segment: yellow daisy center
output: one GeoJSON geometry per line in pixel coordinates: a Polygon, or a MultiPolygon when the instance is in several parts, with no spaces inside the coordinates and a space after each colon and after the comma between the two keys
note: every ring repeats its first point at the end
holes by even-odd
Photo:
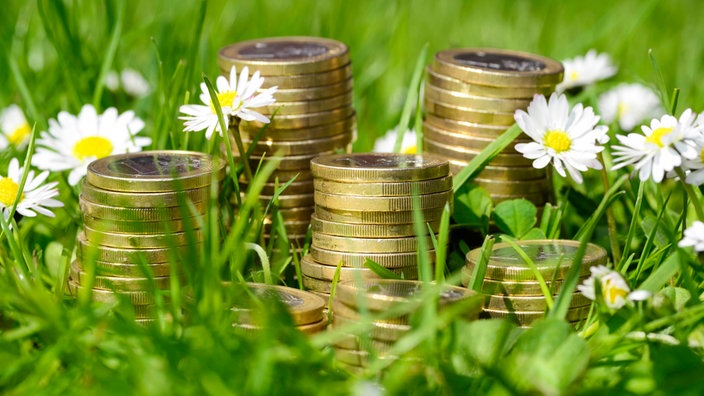
{"type": "Polygon", "coordinates": [[[646,142],[656,145],[661,148],[664,147],[662,142],[662,138],[672,132],[673,127],[661,127],[654,130],[650,136],[646,137],[646,142]]]}
{"type": "Polygon", "coordinates": [[[605,279],[603,286],[603,297],[606,302],[611,305],[615,304],[618,297],[624,298],[625,299],[628,294],[628,290],[621,288],[610,279],[605,279]]]}
{"type": "Polygon", "coordinates": [[[111,154],[113,150],[112,142],[107,138],[99,136],[89,136],[78,141],[74,146],[73,151],[73,155],[80,160],[93,157],[97,159],[105,157],[111,154]]]}
{"type": "MultiPolygon", "coordinates": [[[[9,207],[13,205],[19,189],[19,185],[9,178],[5,177],[6,178],[0,178],[0,203],[5,207],[9,207]]],[[[23,193],[21,199],[25,198],[23,193]]]]}
{"type": "Polygon", "coordinates": [[[402,150],[402,153],[405,154],[417,154],[417,145],[414,144],[414,145],[408,147],[402,150]]]}
{"type": "Polygon", "coordinates": [[[16,146],[23,142],[27,136],[31,133],[31,129],[28,123],[24,123],[13,131],[8,137],[10,143],[16,146]]]}
{"type": "Polygon", "coordinates": [[[544,137],[544,145],[552,149],[558,153],[564,152],[569,150],[571,146],[571,140],[569,136],[565,131],[559,130],[551,130],[547,131],[544,137]]]}
{"type": "Polygon", "coordinates": [[[576,81],[579,77],[579,73],[576,71],[572,71],[569,75],[569,79],[572,81],[576,81]]]}
{"type": "MultiPolygon", "coordinates": [[[[232,108],[235,101],[238,95],[237,91],[226,91],[215,94],[221,107],[228,107],[232,108]]],[[[212,100],[210,104],[211,111],[215,114],[216,112],[214,105],[213,105],[212,100]]]]}

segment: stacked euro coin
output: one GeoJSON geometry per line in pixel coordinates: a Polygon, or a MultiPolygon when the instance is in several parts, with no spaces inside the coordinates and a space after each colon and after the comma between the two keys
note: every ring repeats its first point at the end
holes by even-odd
{"type": "MultiPolygon", "coordinates": [[[[278,186],[296,177],[294,181],[278,198],[278,207],[283,219],[290,241],[301,246],[307,232],[313,207],[313,188],[310,160],[318,155],[339,152],[349,152],[356,130],[355,112],[352,105],[353,85],[351,65],[347,46],[335,40],[313,37],[279,37],[258,39],[236,43],[222,48],[219,53],[219,65],[222,73],[228,76],[233,66],[240,70],[247,66],[251,73],[259,71],[264,80],[262,90],[276,85],[275,104],[254,109],[272,119],[269,125],[256,121],[242,121],[239,126],[245,147],[251,154],[249,158],[252,169],[256,169],[262,161],[280,161],[261,194],[260,198],[265,205],[272,199],[278,186]]],[[[265,227],[265,233],[271,232],[271,221],[265,227]]]]}
{"type": "Polygon", "coordinates": [[[314,334],[326,330],[328,323],[328,319],[324,313],[325,301],[314,294],[298,289],[283,286],[252,283],[247,283],[246,288],[236,289],[232,300],[236,302],[232,309],[233,315],[233,327],[248,332],[257,332],[266,326],[265,318],[259,315],[261,310],[254,299],[258,299],[261,303],[270,305],[281,304],[289,314],[296,328],[305,334],[314,334]]]}
{"type": "MultiPolygon", "coordinates": [[[[423,124],[423,142],[425,152],[437,154],[449,159],[453,174],[457,173],[514,123],[514,112],[518,109],[526,109],[536,93],[549,95],[563,78],[563,68],[560,62],[530,53],[495,49],[453,49],[438,52],[433,63],[428,67],[424,95],[426,117],[423,124]]],[[[550,179],[545,169],[534,169],[531,160],[525,158],[514,149],[515,143],[529,142],[530,138],[523,134],[519,138],[496,156],[472,182],[487,190],[495,203],[510,199],[525,198],[541,208],[551,197],[550,179]]]]}
{"type": "Polygon", "coordinates": [[[93,161],[88,167],[79,203],[83,212],[84,230],[79,236],[77,259],[72,265],[68,288],[72,293],[84,287],[92,287],[93,299],[105,301],[113,300],[116,293],[127,297],[134,305],[137,319],[146,322],[153,316],[155,297],[154,289],[168,289],[172,275],[170,263],[176,263],[185,251],[202,243],[202,234],[197,222],[198,216],[203,215],[211,195],[211,184],[219,182],[224,176],[224,162],[201,153],[184,151],[144,151],[146,152],[109,156],[93,161]]]}
{"type": "Polygon", "coordinates": [[[395,342],[412,330],[410,317],[418,311],[423,301],[430,301],[437,297],[438,309],[443,309],[452,306],[456,308],[460,316],[468,320],[475,320],[481,311],[482,300],[476,293],[465,288],[447,285],[440,287],[430,283],[425,294],[421,282],[410,280],[371,279],[342,281],[338,283],[332,305],[333,327],[337,329],[348,327],[356,323],[371,321],[369,330],[362,333],[369,337],[362,337],[352,334],[334,343],[336,358],[343,366],[362,367],[366,366],[370,357],[370,352],[380,359],[396,360],[398,357],[389,353],[395,342]]]}
{"type": "Polygon", "coordinates": [[[375,277],[375,273],[364,265],[366,260],[370,260],[408,279],[417,279],[418,250],[423,241],[433,262],[434,252],[431,238],[427,233],[427,227],[423,227],[425,234],[418,236],[414,227],[414,208],[436,233],[444,206],[452,201],[452,182],[447,161],[431,156],[384,153],[357,153],[321,156],[314,159],[311,163],[315,189],[315,212],[311,219],[312,239],[309,256],[305,256],[301,263],[304,286],[319,293],[329,293],[337,265],[342,262],[340,279],[350,279],[375,277]]]}
{"type": "MultiPolygon", "coordinates": [[[[534,321],[543,317],[547,308],[546,297],[535,273],[517,250],[509,243],[499,243],[494,246],[488,261],[481,291],[486,297],[482,316],[490,318],[505,318],[520,326],[528,326],[534,321]]],[[[533,263],[545,282],[548,293],[554,299],[558,294],[579,247],[579,241],[563,240],[528,240],[516,242],[518,248],[522,250],[533,263]]],[[[577,323],[586,319],[592,302],[576,290],[572,296],[571,302],[566,318],[570,322],[577,323]]],[[[592,266],[606,264],[606,251],[597,245],[588,244],[580,270],[580,278],[588,277],[592,266]]],[[[469,252],[466,257],[466,265],[463,269],[463,282],[466,286],[481,256],[481,247],[469,252]]]]}

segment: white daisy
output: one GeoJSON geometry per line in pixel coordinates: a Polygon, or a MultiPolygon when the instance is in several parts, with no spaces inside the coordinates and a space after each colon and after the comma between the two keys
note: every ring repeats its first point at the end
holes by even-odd
{"type": "Polygon", "coordinates": [[[527,158],[534,160],[533,165],[537,169],[545,168],[551,161],[556,171],[565,178],[567,171],[576,182],[581,183],[582,179],[581,173],[589,168],[596,169],[601,169],[601,165],[597,158],[597,154],[603,150],[603,146],[597,145],[608,142],[608,127],[595,125],[599,122],[599,117],[595,115],[591,107],[584,108],[582,104],[577,104],[571,111],[565,95],[553,93],[548,102],[544,96],[536,95],[526,111],[516,110],[514,117],[518,125],[534,142],[517,144],[514,148],[527,158]]]}
{"type": "MultiPolygon", "coordinates": [[[[274,104],[275,100],[273,96],[278,87],[272,87],[264,90],[257,94],[264,81],[257,70],[249,81],[248,68],[244,67],[238,79],[236,69],[233,65],[230,74],[230,80],[222,76],[217,77],[215,89],[225,120],[226,128],[229,124],[229,117],[237,117],[246,121],[259,121],[265,123],[270,122],[269,118],[250,109],[274,104]]],[[[201,91],[200,100],[206,105],[182,105],[179,111],[187,115],[178,117],[184,121],[185,131],[197,131],[206,130],[206,138],[210,139],[215,130],[222,134],[215,109],[211,102],[209,93],[205,83],[201,83],[201,91]]]]}
{"type": "Polygon", "coordinates": [[[659,119],[652,119],[650,126],[645,125],[641,127],[643,134],[631,133],[626,136],[618,134],[616,137],[622,145],[613,145],[614,164],[612,171],[633,164],[639,175],[640,180],[644,181],[651,177],[656,182],[661,182],[665,174],[682,165],[683,159],[695,159],[699,153],[694,144],[700,133],[695,123],[697,115],[687,108],[678,119],[670,115],[665,115],[659,119]]]}
{"type": "Polygon", "coordinates": [[[119,114],[116,108],[108,108],[102,115],[98,115],[93,105],[84,105],[79,114],[75,116],[65,112],[59,112],[57,120],[49,119],[49,131],[41,133],[36,152],[32,159],[32,164],[41,169],[56,171],[71,170],[68,180],[70,185],[76,185],[85,176],[88,164],[94,160],[116,154],[138,152],[151,143],[151,138],[135,136],[144,128],[144,122],[131,111],[119,114]]]}
{"type": "MultiPolygon", "coordinates": [[[[377,139],[374,144],[373,152],[393,152],[398,134],[398,127],[390,130],[383,136],[377,139]]],[[[405,154],[417,154],[417,142],[415,130],[411,129],[407,129],[403,137],[402,143],[400,151],[405,154]]]]}
{"type": "Polygon", "coordinates": [[[609,123],[618,121],[620,128],[624,131],[630,131],[637,126],[641,124],[644,120],[662,116],[664,113],[659,97],[649,88],[641,84],[634,83],[632,84],[621,84],[601,95],[598,100],[598,106],[604,122],[609,123]]]}
{"type": "Polygon", "coordinates": [[[598,81],[606,79],[616,74],[618,69],[613,63],[609,55],[605,53],[599,54],[593,49],[588,51],[585,56],[578,56],[572,59],[567,59],[563,61],[564,71],[564,76],[563,80],[556,88],[557,92],[562,92],[568,89],[588,85],[598,81]]]}
{"type": "Polygon", "coordinates": [[[596,289],[595,285],[598,280],[603,299],[609,309],[618,309],[622,307],[629,301],[639,301],[644,300],[650,297],[650,293],[644,290],[638,290],[631,292],[630,288],[620,273],[609,269],[605,266],[601,265],[590,268],[591,276],[582,283],[576,287],[583,295],[591,300],[596,301],[596,289]]]}
{"type": "MultiPolygon", "coordinates": [[[[57,182],[53,182],[42,185],[47,179],[49,172],[45,171],[35,177],[34,171],[29,171],[28,175],[17,206],[17,212],[26,217],[35,217],[37,213],[52,217],[55,215],[47,208],[63,207],[63,203],[53,198],[59,195],[57,187],[57,182]]],[[[19,191],[19,187],[24,170],[24,168],[19,166],[19,161],[14,157],[10,162],[7,177],[0,177],[0,208],[6,219],[9,217],[9,212],[14,203],[19,191]]]]}
{"type": "Polygon", "coordinates": [[[23,148],[28,142],[31,131],[31,127],[27,121],[22,110],[18,106],[13,104],[4,109],[0,114],[0,142],[0,150],[5,149],[8,145],[12,145],[19,149],[23,148]]]}
{"type": "Polygon", "coordinates": [[[693,246],[696,252],[704,252],[704,223],[700,221],[695,221],[691,226],[685,229],[683,238],[678,244],[679,247],[686,247],[693,246]]]}

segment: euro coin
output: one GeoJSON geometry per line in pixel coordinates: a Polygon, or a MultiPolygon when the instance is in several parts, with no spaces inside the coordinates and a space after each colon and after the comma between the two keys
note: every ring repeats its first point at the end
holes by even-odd
{"type": "MultiPolygon", "coordinates": [[[[531,296],[542,295],[543,293],[540,283],[536,280],[528,281],[511,281],[487,279],[482,280],[481,292],[485,294],[490,294],[498,296],[531,296]]],[[[562,280],[545,279],[546,286],[551,294],[556,294],[560,292],[563,284],[562,280]]],[[[471,270],[466,266],[461,269],[462,283],[464,286],[468,286],[471,278],[471,270]]],[[[578,280],[580,284],[585,278],[583,277],[578,280]]]]}
{"type": "Polygon", "coordinates": [[[153,207],[176,207],[190,202],[197,203],[207,201],[210,197],[210,186],[203,187],[187,190],[162,192],[140,193],[115,191],[105,190],[84,182],[81,194],[86,200],[93,202],[98,202],[109,206],[126,207],[140,207],[144,208],[153,207]]]}
{"type": "Polygon", "coordinates": [[[268,203],[271,202],[280,208],[294,208],[306,206],[314,206],[314,194],[289,195],[285,194],[281,194],[276,198],[276,202],[272,201],[274,197],[272,196],[260,195],[259,198],[262,202],[268,203]]]}
{"type": "MultiPolygon", "coordinates": [[[[276,169],[285,171],[310,170],[310,161],[319,155],[335,154],[334,150],[329,151],[321,151],[321,153],[297,155],[266,154],[262,155],[253,155],[249,156],[250,165],[252,169],[257,169],[265,166],[270,162],[276,162],[276,169]]],[[[239,158],[239,154],[233,151],[234,156],[239,158]]],[[[339,149],[343,147],[346,143],[336,147],[339,149]]],[[[309,192],[312,192],[312,184],[309,192]]]]}
{"type": "MultiPolygon", "coordinates": [[[[314,214],[311,218],[310,224],[313,231],[322,234],[333,235],[345,237],[389,238],[416,236],[417,234],[414,224],[360,224],[340,223],[328,221],[320,219],[314,214]]],[[[431,229],[435,232],[439,232],[439,221],[434,221],[429,223],[431,229]]],[[[423,227],[423,235],[427,235],[427,228],[423,227]]]]}
{"type": "MultiPolygon", "coordinates": [[[[309,193],[313,193],[314,189],[314,180],[307,180],[309,181],[293,182],[284,189],[281,189],[285,183],[265,183],[259,194],[273,196],[278,191],[284,194],[292,194],[296,195],[309,193]]],[[[246,190],[250,184],[240,181],[241,190],[246,190]]]]}
{"type": "Polygon", "coordinates": [[[343,237],[314,233],[312,239],[312,244],[322,249],[335,251],[354,252],[379,253],[412,252],[418,250],[420,239],[424,240],[427,246],[432,246],[432,239],[429,237],[420,237],[379,238],[359,238],[343,237]]]}
{"type": "Polygon", "coordinates": [[[249,294],[241,291],[235,294],[237,306],[235,308],[240,315],[240,319],[245,323],[252,324],[252,318],[250,312],[256,306],[251,300],[251,294],[265,302],[271,298],[283,304],[292,317],[294,324],[299,325],[304,325],[315,324],[324,319],[322,312],[326,302],[321,298],[313,294],[298,289],[276,285],[270,285],[254,283],[246,283],[245,287],[249,290],[249,294]]]}
{"type": "Polygon", "coordinates": [[[450,91],[466,94],[491,98],[526,99],[532,99],[536,94],[549,95],[556,89],[554,84],[548,85],[519,87],[517,86],[497,86],[469,83],[435,72],[431,66],[426,68],[426,79],[428,83],[438,88],[450,91]]]}
{"type": "Polygon", "coordinates": [[[183,219],[178,219],[162,221],[150,221],[146,222],[138,221],[128,221],[106,220],[93,217],[85,214],[83,220],[85,226],[97,231],[134,234],[150,234],[161,233],[182,232],[188,229],[195,229],[199,228],[198,219],[194,217],[183,219]]]}
{"type": "MultiPolygon", "coordinates": [[[[297,129],[310,128],[335,123],[349,118],[355,113],[351,105],[330,110],[318,112],[292,115],[274,115],[271,119],[269,128],[280,129],[297,129]]],[[[259,121],[242,121],[241,124],[247,129],[261,129],[265,124],[259,121]]]]}
{"type": "Polygon", "coordinates": [[[503,125],[495,125],[470,122],[451,119],[437,116],[431,113],[426,113],[424,121],[424,125],[427,124],[433,127],[447,131],[472,135],[491,139],[495,139],[506,131],[510,127],[503,125]]]}
{"type": "Polygon", "coordinates": [[[91,243],[120,248],[166,248],[174,246],[183,246],[187,245],[192,241],[198,241],[202,240],[202,232],[199,230],[193,230],[189,232],[180,232],[157,234],[122,234],[98,231],[84,226],[84,232],[86,240],[91,243]]]}
{"type": "MultiPolygon", "coordinates": [[[[352,142],[352,134],[347,133],[314,140],[286,141],[259,140],[252,151],[253,155],[283,156],[294,155],[294,156],[307,155],[330,151],[343,148],[348,144],[352,142]]],[[[244,140],[244,144],[248,145],[252,142],[244,140]]]]}
{"type": "Polygon", "coordinates": [[[270,116],[274,114],[278,116],[306,114],[313,113],[318,113],[344,107],[349,107],[352,105],[353,95],[351,90],[340,95],[322,99],[314,100],[291,102],[277,101],[270,105],[257,108],[258,112],[265,115],[270,116]]]}
{"type": "MultiPolygon", "coordinates": [[[[316,216],[320,219],[333,222],[359,224],[405,224],[414,223],[415,219],[414,212],[410,211],[391,212],[385,211],[357,211],[328,209],[322,206],[316,205],[315,210],[316,216]]],[[[436,208],[430,208],[419,211],[423,222],[434,222],[440,220],[445,206],[441,206],[436,208]]]]}
{"type": "MultiPolygon", "coordinates": [[[[338,266],[317,263],[310,254],[305,256],[301,260],[301,272],[308,277],[319,279],[333,281],[338,266]]],[[[370,269],[365,267],[354,267],[340,266],[339,279],[344,280],[375,278],[380,278],[380,276],[370,269]]],[[[402,276],[406,279],[416,279],[418,270],[416,266],[410,266],[406,267],[391,268],[390,271],[402,276]]]]}
{"type": "Polygon", "coordinates": [[[285,222],[292,221],[301,221],[299,222],[307,221],[309,222],[314,211],[314,207],[296,207],[298,208],[282,209],[278,209],[277,213],[281,215],[285,222]]]}
{"type": "MultiPolygon", "coordinates": [[[[93,301],[112,303],[114,304],[121,299],[126,299],[134,305],[147,305],[156,303],[156,294],[165,292],[156,289],[149,291],[118,291],[98,289],[90,289],[90,294],[93,301]]],[[[76,296],[84,290],[85,288],[81,285],[69,280],[67,287],[68,295],[76,296]]]]}
{"type": "MultiPolygon", "coordinates": [[[[279,91],[316,88],[319,87],[325,87],[343,82],[349,80],[352,76],[351,64],[347,63],[339,68],[322,72],[314,72],[290,75],[266,75],[262,84],[262,89],[270,88],[275,86],[279,88],[277,92],[277,99],[279,91]]],[[[231,68],[220,68],[222,75],[229,76],[231,68]]]]}
{"type": "MultiPolygon", "coordinates": [[[[411,326],[409,325],[386,323],[372,321],[365,330],[365,333],[368,334],[371,339],[381,341],[394,342],[400,339],[411,331],[411,326]]],[[[333,325],[335,329],[340,328],[351,327],[359,324],[359,321],[339,315],[333,315],[333,325]]]]}
{"type": "MultiPolygon", "coordinates": [[[[100,276],[115,277],[138,278],[163,277],[169,276],[172,271],[172,265],[168,263],[127,264],[96,261],[94,263],[82,262],[80,256],[77,260],[81,261],[83,268],[93,265],[95,269],[95,274],[100,276]]],[[[174,264],[173,267],[175,270],[182,269],[182,264],[174,264]]]]}
{"type": "Polygon", "coordinates": [[[202,243],[199,242],[194,245],[183,246],[174,248],[172,247],[139,249],[131,248],[123,248],[100,245],[87,240],[84,233],[82,231],[78,236],[78,242],[77,256],[83,263],[87,260],[97,260],[98,262],[111,263],[116,265],[129,264],[138,265],[142,263],[157,264],[177,260],[187,256],[189,252],[198,252],[199,248],[202,243]]]}
{"type": "Polygon", "coordinates": [[[511,180],[494,180],[477,177],[472,180],[472,183],[484,188],[490,193],[500,195],[512,195],[535,194],[542,194],[546,197],[552,189],[552,185],[547,178],[523,181],[519,180],[515,181],[511,180]]]}
{"type": "Polygon", "coordinates": [[[409,196],[391,197],[379,197],[357,196],[330,194],[315,191],[315,204],[334,210],[369,211],[381,211],[394,212],[411,211],[415,209],[424,209],[441,207],[449,203],[452,199],[452,190],[431,194],[425,194],[414,197],[409,196]]]}
{"type": "MultiPolygon", "coordinates": [[[[440,142],[449,146],[459,146],[478,151],[481,151],[495,141],[498,135],[494,138],[489,138],[481,136],[476,136],[469,133],[459,133],[450,131],[446,131],[435,127],[425,122],[423,128],[424,137],[435,142],[440,142]]],[[[528,143],[533,141],[529,139],[516,139],[507,146],[502,152],[512,154],[521,154],[515,149],[515,145],[519,143],[528,143]]]]}
{"type": "MultiPolygon", "coordinates": [[[[528,312],[537,311],[543,313],[548,308],[545,296],[541,295],[535,296],[487,295],[485,302],[485,308],[496,310],[502,310],[528,312]]],[[[576,308],[590,305],[592,301],[587,298],[579,292],[573,293],[570,308],[576,308]]]]}
{"type": "Polygon", "coordinates": [[[447,118],[458,121],[463,121],[472,123],[489,124],[508,127],[514,124],[514,113],[510,112],[487,111],[466,107],[455,106],[436,102],[426,98],[424,101],[424,107],[427,112],[440,117],[447,118]]]}
{"type": "Polygon", "coordinates": [[[301,279],[303,286],[308,290],[324,293],[331,293],[332,284],[331,280],[326,280],[314,278],[303,275],[301,279]]]}
{"type": "MultiPolygon", "coordinates": [[[[474,150],[461,146],[451,146],[423,137],[423,144],[426,151],[435,155],[456,159],[461,161],[465,161],[468,163],[481,153],[481,150],[474,150]]],[[[515,154],[499,153],[488,163],[493,166],[514,167],[525,167],[532,166],[533,161],[520,154],[515,154]]]]}
{"type": "MultiPolygon", "coordinates": [[[[264,124],[260,126],[241,123],[239,128],[242,133],[244,138],[251,141],[258,137],[259,140],[286,141],[313,140],[326,138],[346,133],[354,134],[356,130],[356,116],[354,112],[349,116],[342,119],[333,121],[332,123],[318,126],[295,129],[278,129],[267,124],[264,124]]],[[[235,127],[231,126],[231,130],[235,127]]]]}
{"type": "MultiPolygon", "coordinates": [[[[288,89],[279,88],[275,93],[277,103],[283,103],[309,101],[314,101],[349,94],[353,89],[353,78],[349,78],[342,81],[327,85],[306,88],[288,89]]],[[[266,77],[265,81],[269,79],[266,77]]]]}
{"type": "MultiPolygon", "coordinates": [[[[348,306],[337,299],[334,299],[331,308],[333,315],[340,315],[350,319],[359,321],[364,319],[362,314],[359,313],[355,308],[348,306]]],[[[379,323],[384,323],[408,325],[409,323],[409,315],[403,315],[395,317],[383,318],[384,319],[377,318],[377,314],[372,314],[368,317],[374,317],[374,322],[379,323]]]]}
{"type": "Polygon", "coordinates": [[[205,202],[195,203],[189,207],[150,207],[146,208],[138,207],[134,208],[105,205],[87,200],[85,197],[81,196],[79,202],[80,207],[85,215],[104,220],[127,221],[143,221],[143,222],[190,218],[205,212],[205,202]],[[194,214],[193,208],[197,211],[194,214]]]}
{"type": "Polygon", "coordinates": [[[410,182],[386,182],[352,183],[340,182],[322,179],[314,179],[315,190],[322,193],[345,195],[354,195],[372,197],[384,197],[411,196],[415,194],[430,194],[448,191],[452,189],[452,179],[449,175],[441,178],[410,182]]]}
{"type": "Polygon", "coordinates": [[[110,276],[98,275],[91,276],[82,271],[78,264],[74,261],[70,271],[70,279],[76,283],[82,285],[90,282],[94,288],[108,290],[131,291],[141,291],[155,289],[167,289],[170,284],[170,276],[147,278],[114,277],[110,276]]]}
{"type": "MultiPolygon", "coordinates": [[[[414,267],[418,267],[418,254],[413,252],[378,253],[346,252],[334,251],[321,248],[315,245],[311,245],[310,250],[311,255],[315,262],[336,267],[340,263],[346,267],[364,267],[367,260],[370,260],[388,269],[414,267]]],[[[427,253],[432,264],[435,259],[435,251],[430,249],[427,253]]]]}
{"type": "Polygon", "coordinates": [[[353,154],[341,154],[317,157],[311,161],[311,170],[315,177],[328,180],[351,183],[392,181],[392,182],[425,180],[446,177],[449,173],[449,166],[447,161],[435,156],[386,153],[355,153],[353,154]]]}
{"type": "Polygon", "coordinates": [[[519,99],[506,99],[485,97],[466,94],[454,91],[445,90],[432,85],[433,84],[425,83],[425,98],[435,102],[455,106],[475,109],[476,110],[496,112],[513,112],[518,109],[526,109],[533,98],[519,99]]]}
{"type": "Polygon", "coordinates": [[[311,335],[319,333],[325,330],[328,326],[328,321],[326,317],[317,322],[311,324],[301,325],[295,327],[304,334],[311,335]]]}
{"type": "MultiPolygon", "coordinates": [[[[521,326],[529,325],[537,320],[545,317],[545,313],[543,312],[509,311],[485,309],[482,312],[482,317],[494,319],[501,319],[505,318],[514,323],[521,326]]],[[[581,307],[571,308],[567,311],[565,321],[572,322],[584,319],[588,316],[590,309],[589,305],[581,307]]]]}

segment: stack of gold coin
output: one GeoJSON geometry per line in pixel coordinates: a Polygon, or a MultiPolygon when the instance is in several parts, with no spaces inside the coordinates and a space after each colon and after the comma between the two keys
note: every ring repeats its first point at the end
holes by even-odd
{"type": "MultiPolygon", "coordinates": [[[[278,198],[278,207],[284,221],[290,241],[301,246],[306,235],[313,210],[313,187],[310,160],[318,155],[339,152],[349,152],[356,130],[355,112],[352,105],[353,95],[353,81],[348,49],[343,43],[334,40],[312,37],[279,37],[250,40],[223,47],[219,53],[219,65],[222,73],[228,76],[233,65],[238,71],[247,66],[251,72],[259,71],[265,80],[262,89],[274,86],[279,87],[274,96],[276,103],[255,110],[271,118],[271,124],[243,121],[239,125],[245,148],[251,152],[250,163],[254,170],[263,161],[273,160],[281,161],[261,193],[260,199],[266,204],[272,199],[278,186],[296,177],[294,181],[278,198]]],[[[271,225],[269,220],[264,232],[271,232],[271,225]]]]}
{"type": "Polygon", "coordinates": [[[260,330],[266,325],[258,315],[258,311],[256,307],[257,302],[265,304],[283,304],[297,329],[306,334],[314,334],[327,329],[328,320],[324,313],[325,301],[321,298],[312,293],[297,289],[283,286],[252,283],[246,283],[246,289],[236,290],[233,300],[237,301],[236,306],[232,308],[234,321],[233,326],[239,329],[249,332],[255,332],[260,330]],[[258,298],[256,302],[253,297],[258,298]]]}
{"type": "Polygon", "coordinates": [[[367,363],[371,352],[380,359],[396,360],[398,358],[388,353],[396,341],[411,331],[410,316],[417,311],[423,302],[438,296],[438,308],[442,309],[452,305],[458,309],[462,317],[469,320],[475,320],[481,311],[483,300],[473,291],[459,287],[447,285],[440,287],[430,283],[429,288],[434,288],[438,293],[431,293],[424,299],[422,283],[418,281],[406,280],[371,279],[342,281],[338,284],[331,309],[333,314],[333,328],[348,327],[356,323],[368,321],[371,317],[371,329],[363,332],[369,336],[367,338],[351,335],[335,343],[334,347],[337,359],[343,366],[364,367],[367,363]],[[391,313],[395,310],[399,311],[398,315],[391,313]]]}
{"type": "Polygon", "coordinates": [[[309,256],[305,256],[301,263],[304,286],[319,293],[329,293],[337,265],[342,262],[341,279],[354,279],[358,277],[375,277],[375,273],[363,266],[367,259],[409,279],[417,279],[417,274],[419,238],[423,238],[428,248],[430,257],[434,260],[433,244],[429,235],[418,236],[414,230],[413,209],[417,209],[433,230],[437,231],[443,208],[452,200],[452,182],[447,161],[431,156],[383,153],[358,153],[321,156],[314,159],[311,163],[315,189],[315,212],[311,219],[312,239],[309,256]]]}
{"type": "MultiPolygon", "coordinates": [[[[528,326],[534,321],[543,317],[548,307],[545,296],[535,273],[513,246],[508,243],[499,243],[494,246],[488,261],[481,291],[487,295],[482,316],[490,318],[506,318],[520,326],[528,326]]],[[[579,241],[563,240],[529,240],[515,242],[533,263],[543,278],[551,296],[555,298],[559,292],[565,277],[572,263],[579,246],[579,241]]],[[[606,250],[596,245],[589,243],[581,263],[580,278],[588,277],[592,266],[606,264],[606,250]]],[[[585,320],[590,310],[591,301],[575,290],[566,319],[570,322],[576,323],[585,320]]],[[[480,258],[481,247],[469,252],[466,257],[466,265],[463,269],[463,284],[467,285],[474,269],[480,258]]]]}
{"type": "Polygon", "coordinates": [[[204,213],[211,195],[211,184],[224,178],[224,162],[201,153],[184,151],[147,151],[143,152],[110,156],[94,161],[89,165],[79,202],[83,212],[84,230],[79,236],[77,260],[72,264],[68,290],[73,293],[84,287],[92,287],[93,299],[104,301],[114,300],[116,293],[125,296],[133,303],[138,321],[149,322],[154,310],[155,294],[153,289],[169,289],[171,272],[170,263],[175,264],[183,252],[202,243],[202,235],[197,219],[204,213]]]}
{"type": "MultiPolygon", "coordinates": [[[[437,154],[449,159],[452,171],[455,175],[485,148],[514,123],[514,112],[518,109],[526,109],[535,94],[549,95],[563,78],[563,68],[560,62],[547,58],[523,52],[493,49],[454,49],[437,52],[433,63],[427,69],[424,100],[426,115],[423,125],[423,140],[425,152],[437,154]]],[[[552,190],[546,169],[534,169],[531,160],[525,158],[514,149],[515,144],[511,144],[488,164],[472,182],[488,190],[495,203],[510,199],[524,198],[541,207],[550,199],[552,190]]],[[[523,134],[514,143],[529,142],[530,138],[523,134]]]]}

